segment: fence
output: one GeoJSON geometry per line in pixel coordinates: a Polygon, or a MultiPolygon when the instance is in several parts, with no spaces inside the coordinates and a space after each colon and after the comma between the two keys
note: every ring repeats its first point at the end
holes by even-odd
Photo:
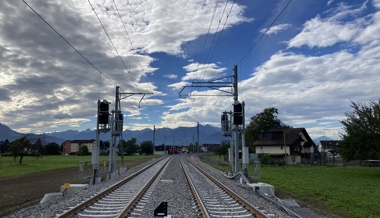
{"type": "MultiPolygon", "coordinates": [[[[92,166],[91,161],[82,161],[78,163],[79,171],[79,178],[82,179],[87,179],[93,177],[94,170],[93,170],[92,166]]],[[[108,168],[109,161],[101,160],[99,162],[99,169],[98,173],[101,174],[106,174],[107,172],[107,166],[108,168]]]]}

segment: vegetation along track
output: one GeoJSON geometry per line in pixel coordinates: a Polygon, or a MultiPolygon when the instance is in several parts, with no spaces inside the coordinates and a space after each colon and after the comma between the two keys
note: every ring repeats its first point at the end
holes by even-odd
{"type": "Polygon", "coordinates": [[[151,164],[145,167],[141,170],[133,174],[122,181],[116,184],[67,211],[59,216],[63,218],[72,217],[124,217],[128,214],[150,185],[160,173],[171,158],[169,157],[151,164]]]}

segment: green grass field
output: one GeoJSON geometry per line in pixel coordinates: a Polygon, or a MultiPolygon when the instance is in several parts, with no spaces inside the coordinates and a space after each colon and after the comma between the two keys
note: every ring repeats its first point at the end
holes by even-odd
{"type": "MultiPolygon", "coordinates": [[[[319,209],[342,217],[353,218],[371,218],[380,217],[380,167],[335,167],[313,166],[283,166],[279,167],[267,166],[261,166],[260,171],[260,178],[253,182],[263,182],[273,185],[277,191],[294,198],[308,205],[319,209]]],[[[219,160],[219,168],[228,171],[228,163],[224,162],[217,156],[212,155],[208,157],[219,160]]],[[[253,175],[253,169],[251,165],[248,170],[249,174],[253,175]]]]}
{"type": "MultiPolygon", "coordinates": [[[[78,167],[80,162],[86,162],[91,163],[91,156],[83,156],[67,155],[69,156],[61,155],[55,156],[44,156],[37,158],[28,156],[24,157],[21,165],[19,164],[18,159],[14,162],[13,157],[4,156],[0,157],[0,179],[7,178],[23,176],[28,174],[46,171],[65,168],[72,167],[78,167]]],[[[160,157],[155,155],[148,156],[124,156],[124,165],[128,166],[128,162],[134,161],[134,166],[145,161],[149,159],[160,157]]],[[[99,160],[102,164],[103,161],[108,161],[109,157],[107,156],[100,156],[99,160]]],[[[117,157],[118,165],[122,161],[120,156],[117,157]]]]}

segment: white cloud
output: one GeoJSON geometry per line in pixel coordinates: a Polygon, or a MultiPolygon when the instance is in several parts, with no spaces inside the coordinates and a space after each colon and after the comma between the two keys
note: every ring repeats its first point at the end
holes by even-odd
{"type": "Polygon", "coordinates": [[[316,47],[324,47],[331,46],[339,42],[346,42],[351,40],[361,31],[357,23],[344,24],[344,25],[337,22],[327,20],[317,17],[305,23],[303,30],[296,37],[292,38],[289,42],[289,47],[300,47],[306,45],[311,48],[316,47]]]}
{"type": "Polygon", "coordinates": [[[189,83],[184,81],[182,81],[180,82],[168,85],[168,87],[174,88],[172,89],[174,90],[179,90],[183,88],[184,86],[189,85],[189,83]]]}
{"type": "Polygon", "coordinates": [[[366,7],[366,1],[358,9],[353,6],[349,6],[342,3],[337,9],[331,11],[332,16],[325,18],[318,16],[306,22],[301,32],[296,36],[289,41],[288,47],[300,47],[306,45],[311,48],[316,47],[325,47],[332,46],[340,42],[348,42],[352,40],[363,30],[363,26],[368,25],[366,19],[361,17],[357,18],[357,17],[366,7]],[[346,21],[348,17],[352,21],[346,21]]]}
{"type": "MultiPolygon", "coordinates": [[[[218,4],[220,1],[206,1],[202,2],[196,1],[174,0],[167,0],[163,1],[151,0],[147,1],[141,0],[136,1],[115,1],[130,37],[132,40],[135,48],[146,53],[163,52],[175,55],[183,55],[184,53],[181,48],[181,44],[195,39],[200,35],[207,33],[213,10],[216,5],[216,17],[221,17],[224,8],[224,4],[218,4]]],[[[123,35],[124,30],[112,1],[97,1],[93,0],[95,6],[97,11],[102,20],[108,19],[105,22],[107,26],[113,26],[111,34],[123,35]]],[[[247,21],[244,17],[241,16],[243,10],[242,6],[235,4],[230,14],[226,28],[228,28],[237,23],[247,21]]],[[[87,1],[82,3],[74,1],[82,11],[89,16],[93,16],[93,12],[91,11],[87,1]]],[[[211,34],[216,30],[217,22],[214,22],[211,27],[211,34]]],[[[125,38],[119,38],[117,44],[123,43],[125,47],[125,38]]],[[[228,3],[227,8],[230,8],[232,3],[228,3]]]]}
{"type": "Polygon", "coordinates": [[[209,64],[192,63],[182,68],[184,68],[188,73],[182,79],[183,81],[194,80],[208,80],[217,78],[225,75],[225,73],[223,73],[226,69],[227,68],[222,68],[213,63],[209,64]]]}
{"type": "Polygon", "coordinates": [[[172,74],[167,74],[163,76],[166,78],[172,79],[176,79],[178,76],[179,75],[172,74]]]}
{"type": "MultiPolygon", "coordinates": [[[[46,1],[28,2],[32,7],[96,67],[103,73],[99,73],[55,33],[21,1],[6,1],[2,3],[0,10],[0,55],[3,59],[0,63],[0,101],[7,101],[0,114],[0,121],[16,130],[46,131],[50,128],[66,127],[87,122],[96,112],[96,99],[114,99],[115,86],[120,83],[123,92],[153,92],[154,95],[142,101],[142,105],[160,105],[164,102],[153,98],[168,95],[157,89],[159,84],[148,81],[147,77],[158,69],[150,65],[156,60],[149,55],[156,52],[182,56],[187,56],[182,49],[183,44],[207,33],[213,10],[219,1],[163,1],[149,0],[125,1],[115,0],[123,22],[121,22],[113,2],[102,0],[90,0],[120,56],[119,58],[98,21],[88,1],[46,1]],[[126,66],[121,62],[120,57],[126,66]]],[[[249,20],[242,16],[244,8],[238,4],[234,4],[225,29],[249,20]]],[[[137,108],[140,98],[128,98],[129,103],[123,107],[133,116],[140,116],[140,112],[137,108]]],[[[216,16],[220,18],[225,4],[218,4],[216,8],[216,16]]],[[[211,25],[211,33],[215,33],[217,22],[211,25]]],[[[210,72],[205,72],[207,79],[210,72]]],[[[175,78],[174,74],[166,76],[175,78]]],[[[228,9],[233,5],[229,2],[228,9]]]]}
{"type": "Polygon", "coordinates": [[[329,132],[329,136],[336,134],[334,138],[337,138],[337,128],[339,121],[344,117],[344,113],[350,110],[350,101],[360,102],[378,99],[380,76],[378,73],[380,69],[378,64],[380,44],[371,48],[371,50],[364,46],[357,54],[352,54],[344,50],[329,54],[318,56],[308,56],[291,53],[286,53],[280,52],[272,56],[271,59],[255,70],[253,77],[244,81],[239,84],[239,99],[246,102],[246,106],[247,116],[251,116],[262,111],[265,107],[275,107],[279,109],[279,118],[287,124],[296,127],[306,127],[312,124],[335,121],[336,125],[332,126],[324,125],[323,129],[324,133],[329,132]]]}
{"type": "Polygon", "coordinates": [[[370,24],[362,29],[358,35],[355,39],[355,42],[362,43],[360,44],[372,43],[377,41],[380,40],[380,12],[377,12],[372,16],[370,20],[370,24]]]}
{"type": "MultiPolygon", "coordinates": [[[[278,34],[278,33],[286,30],[291,27],[291,24],[278,24],[280,25],[272,26],[266,33],[267,35],[278,34]]],[[[260,30],[261,33],[263,33],[267,30],[265,29],[260,30]]]]}
{"type": "Polygon", "coordinates": [[[376,8],[380,8],[380,0],[372,0],[373,4],[376,8]]]}

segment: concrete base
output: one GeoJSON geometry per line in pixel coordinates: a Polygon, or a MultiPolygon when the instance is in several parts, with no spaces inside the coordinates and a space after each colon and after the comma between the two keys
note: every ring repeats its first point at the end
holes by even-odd
{"type": "Polygon", "coordinates": [[[300,207],[296,201],[291,199],[281,199],[280,202],[284,205],[288,207],[300,207]]]}
{"type": "Polygon", "coordinates": [[[40,202],[40,204],[46,202],[57,199],[62,197],[62,193],[60,192],[55,192],[53,193],[49,193],[45,194],[43,198],[40,202]]]}
{"type": "Polygon", "coordinates": [[[265,195],[265,196],[270,197],[274,197],[274,191],[275,193],[274,186],[270,185],[271,184],[261,183],[252,183],[247,185],[249,185],[249,186],[253,188],[254,191],[258,191],[265,195]]]}
{"type": "MultiPolygon", "coordinates": [[[[95,185],[98,184],[102,183],[101,182],[101,178],[99,177],[95,179],[95,185]]],[[[92,176],[89,180],[89,185],[93,185],[93,179],[92,176]]]]}
{"type": "Polygon", "coordinates": [[[118,174],[118,170],[116,170],[112,173],[108,173],[108,179],[111,179],[117,177],[118,174]]]}
{"type": "MultiPolygon", "coordinates": [[[[70,188],[68,189],[67,190],[66,194],[74,194],[79,192],[87,188],[88,188],[89,184],[70,184],[70,188]]],[[[61,186],[60,189],[61,193],[65,190],[64,186],[61,186]]],[[[100,178],[99,179],[100,181],[100,178]]]]}
{"type": "Polygon", "coordinates": [[[125,173],[127,169],[125,168],[127,167],[121,166],[119,170],[119,175],[121,175],[125,174],[125,173]]]}

